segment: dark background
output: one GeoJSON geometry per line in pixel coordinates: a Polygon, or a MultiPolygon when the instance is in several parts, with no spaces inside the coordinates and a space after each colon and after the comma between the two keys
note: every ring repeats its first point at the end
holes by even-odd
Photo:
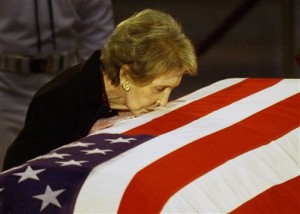
{"type": "Polygon", "coordinates": [[[113,0],[114,14],[116,24],[138,11],[147,8],[158,9],[167,12],[177,19],[182,25],[186,34],[190,37],[197,50],[199,67],[197,77],[184,77],[179,88],[175,89],[172,94],[170,99],[174,99],[184,95],[222,79],[241,77],[270,77],[293,78],[300,78],[300,65],[297,65],[295,58],[295,51],[300,48],[300,0],[263,0],[259,1],[241,0],[126,0],[113,0]],[[206,47],[208,38],[211,38],[212,43],[206,47]],[[214,38],[212,33],[216,33],[214,38]]]}

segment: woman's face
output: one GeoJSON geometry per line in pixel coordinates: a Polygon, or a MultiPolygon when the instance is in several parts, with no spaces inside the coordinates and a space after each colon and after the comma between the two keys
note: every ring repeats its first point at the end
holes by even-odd
{"type": "Polygon", "coordinates": [[[144,86],[135,85],[131,80],[130,85],[130,90],[125,93],[125,101],[129,111],[135,116],[136,116],[155,110],[159,106],[164,106],[167,104],[169,96],[172,90],[179,85],[183,74],[183,72],[174,72],[174,73],[163,75],[156,78],[148,84],[144,86]]]}

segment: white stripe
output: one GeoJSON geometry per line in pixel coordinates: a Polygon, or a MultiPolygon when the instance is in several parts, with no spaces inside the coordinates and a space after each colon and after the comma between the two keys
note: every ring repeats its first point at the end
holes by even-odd
{"type": "Polygon", "coordinates": [[[284,80],[275,85],[251,96],[245,98],[233,104],[212,113],[189,124],[171,132],[161,135],[135,148],[128,151],[105,163],[98,166],[93,170],[83,186],[76,203],[75,212],[82,212],[85,210],[89,212],[111,212],[116,213],[123,193],[133,176],[141,169],[167,154],[197,139],[229,126],[269,106],[298,92],[297,81],[288,80],[284,80]]]}
{"type": "MultiPolygon", "coordinates": [[[[282,183],[300,175],[299,150],[299,139],[300,129],[298,128],[277,140],[269,144],[248,152],[229,161],[206,174],[188,185],[171,197],[164,207],[161,213],[181,213],[182,211],[190,213],[229,213],[247,201],[275,185],[282,183]]],[[[241,138],[241,143],[243,143],[241,138]]]]}

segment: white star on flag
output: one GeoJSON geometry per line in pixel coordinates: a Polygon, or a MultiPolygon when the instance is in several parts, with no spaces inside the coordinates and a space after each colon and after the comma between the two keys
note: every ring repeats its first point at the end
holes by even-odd
{"type": "Polygon", "coordinates": [[[72,156],[69,154],[59,154],[55,152],[54,153],[50,153],[46,155],[42,156],[42,159],[46,159],[55,158],[64,159],[65,156],[72,156]]]}
{"type": "Polygon", "coordinates": [[[83,166],[81,164],[89,161],[79,161],[72,160],[68,161],[57,161],[55,162],[61,164],[61,166],[71,166],[69,165],[83,166]]]}
{"type": "Polygon", "coordinates": [[[28,179],[40,180],[39,179],[36,175],[44,171],[45,169],[34,170],[29,166],[27,166],[26,170],[23,172],[15,173],[12,175],[19,176],[21,177],[18,182],[19,183],[28,179]]]}
{"type": "Polygon", "coordinates": [[[79,147],[88,147],[90,145],[95,145],[95,143],[89,143],[75,142],[76,143],[72,143],[62,147],[64,148],[79,147]]]}
{"type": "Polygon", "coordinates": [[[120,137],[116,139],[105,139],[105,141],[110,141],[110,144],[119,143],[132,143],[129,141],[136,140],[135,138],[126,138],[128,139],[120,137]]]}
{"type": "Polygon", "coordinates": [[[60,203],[59,202],[56,197],[58,197],[61,193],[65,191],[65,189],[54,191],[53,192],[51,188],[48,184],[47,186],[44,194],[34,196],[32,197],[38,199],[42,201],[42,203],[40,211],[41,211],[47,207],[50,204],[56,205],[57,207],[61,207],[60,203]]]}
{"type": "Polygon", "coordinates": [[[106,149],[103,150],[96,148],[92,150],[81,150],[81,151],[86,153],[87,154],[102,154],[106,155],[107,152],[110,152],[114,150],[106,149]]]}

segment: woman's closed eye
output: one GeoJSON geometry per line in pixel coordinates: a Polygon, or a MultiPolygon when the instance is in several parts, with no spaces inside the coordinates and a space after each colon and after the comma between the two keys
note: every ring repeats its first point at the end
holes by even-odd
{"type": "Polygon", "coordinates": [[[155,88],[157,89],[156,90],[159,92],[162,92],[167,88],[163,86],[159,86],[155,88]]]}

